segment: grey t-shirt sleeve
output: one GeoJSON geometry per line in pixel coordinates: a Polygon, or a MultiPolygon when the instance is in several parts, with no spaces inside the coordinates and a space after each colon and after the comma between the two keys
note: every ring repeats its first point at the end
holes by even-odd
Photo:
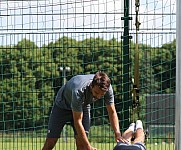
{"type": "Polygon", "coordinates": [[[72,91],[72,99],[71,106],[72,110],[78,112],[82,112],[83,111],[82,106],[82,100],[81,96],[78,91],[72,91]]]}
{"type": "Polygon", "coordinates": [[[106,93],[104,97],[105,101],[105,104],[108,105],[115,103],[114,102],[114,95],[112,85],[110,85],[109,89],[106,93]]]}

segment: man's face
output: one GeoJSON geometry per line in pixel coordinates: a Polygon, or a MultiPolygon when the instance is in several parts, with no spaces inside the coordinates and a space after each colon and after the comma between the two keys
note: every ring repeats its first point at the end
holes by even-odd
{"type": "Polygon", "coordinates": [[[99,99],[103,96],[105,95],[106,91],[102,91],[99,86],[95,85],[96,86],[92,87],[92,94],[95,99],[99,99]]]}

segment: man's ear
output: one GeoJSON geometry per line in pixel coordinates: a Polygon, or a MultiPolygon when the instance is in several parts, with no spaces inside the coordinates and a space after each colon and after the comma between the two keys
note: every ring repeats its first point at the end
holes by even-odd
{"type": "Polygon", "coordinates": [[[92,81],[90,84],[90,89],[92,89],[93,88],[92,81]]]}

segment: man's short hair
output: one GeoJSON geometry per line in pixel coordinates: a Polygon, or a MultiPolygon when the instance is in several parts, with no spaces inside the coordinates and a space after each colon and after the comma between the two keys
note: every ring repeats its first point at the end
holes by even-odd
{"type": "Polygon", "coordinates": [[[95,85],[99,86],[102,91],[107,91],[108,90],[111,83],[110,79],[109,78],[106,73],[102,72],[97,72],[94,77],[92,83],[92,87],[96,86],[95,85]]]}

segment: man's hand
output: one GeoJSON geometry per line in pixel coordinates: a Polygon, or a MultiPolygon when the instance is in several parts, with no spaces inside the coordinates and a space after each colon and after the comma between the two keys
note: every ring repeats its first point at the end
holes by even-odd
{"type": "Polygon", "coordinates": [[[115,138],[117,143],[120,142],[124,143],[128,143],[130,142],[122,137],[120,131],[119,133],[115,133],[115,138]]]}
{"type": "Polygon", "coordinates": [[[87,150],[97,150],[97,148],[91,147],[92,148],[87,150]]]}

